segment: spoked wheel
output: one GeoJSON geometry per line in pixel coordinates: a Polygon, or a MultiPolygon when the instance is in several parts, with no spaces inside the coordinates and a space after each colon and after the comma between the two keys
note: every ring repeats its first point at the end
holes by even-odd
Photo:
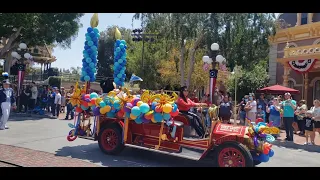
{"type": "Polygon", "coordinates": [[[216,151],[215,164],[219,167],[253,167],[253,159],[251,154],[245,146],[239,143],[235,142],[227,142],[223,144],[222,144],[218,147],[216,151]]]}
{"type": "Polygon", "coordinates": [[[98,140],[99,146],[102,151],[107,154],[114,154],[112,155],[118,154],[123,150],[124,146],[122,142],[122,138],[121,129],[115,125],[109,125],[105,127],[104,127],[100,130],[98,140]]]}

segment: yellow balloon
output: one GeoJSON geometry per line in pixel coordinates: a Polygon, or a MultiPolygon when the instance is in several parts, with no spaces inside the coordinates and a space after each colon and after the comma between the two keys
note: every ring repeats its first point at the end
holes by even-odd
{"type": "Polygon", "coordinates": [[[101,101],[102,101],[102,98],[97,98],[96,101],[96,106],[99,106],[101,101]]]}
{"type": "Polygon", "coordinates": [[[106,112],[110,112],[111,108],[109,105],[106,106],[101,109],[104,109],[106,112]]]}
{"type": "Polygon", "coordinates": [[[133,120],[134,120],[138,117],[133,115],[134,114],[130,114],[130,118],[133,120]]]}
{"type": "Polygon", "coordinates": [[[154,116],[152,116],[151,120],[153,123],[157,123],[154,118],[154,116]]]}
{"type": "Polygon", "coordinates": [[[99,23],[98,14],[96,13],[94,13],[90,21],[90,26],[93,28],[97,27],[99,23]]]}
{"type": "Polygon", "coordinates": [[[143,102],[142,101],[138,101],[137,104],[138,107],[140,107],[140,106],[143,102]]]}
{"type": "Polygon", "coordinates": [[[166,104],[162,107],[164,108],[162,109],[164,113],[170,113],[172,110],[172,105],[168,104],[166,104]]]}
{"type": "Polygon", "coordinates": [[[100,110],[100,114],[105,114],[106,113],[104,109],[102,107],[100,110]]]}
{"type": "Polygon", "coordinates": [[[115,38],[117,39],[121,39],[121,33],[117,27],[116,26],[115,33],[115,38]]]}

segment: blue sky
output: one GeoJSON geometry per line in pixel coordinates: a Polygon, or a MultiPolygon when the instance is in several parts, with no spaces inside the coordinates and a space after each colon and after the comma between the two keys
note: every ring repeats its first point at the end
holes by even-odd
{"type": "MultiPolygon", "coordinates": [[[[70,49],[63,49],[59,47],[55,48],[53,54],[58,60],[52,64],[52,67],[55,67],[68,69],[72,67],[82,66],[82,52],[84,48],[85,36],[86,30],[90,25],[90,20],[93,14],[94,13],[87,13],[81,18],[81,22],[83,27],[79,29],[78,37],[72,42],[70,49]]],[[[141,21],[135,20],[132,24],[132,18],[135,13],[99,13],[99,22],[98,29],[101,31],[105,30],[109,26],[116,25],[120,27],[131,28],[141,28],[141,21]]]]}

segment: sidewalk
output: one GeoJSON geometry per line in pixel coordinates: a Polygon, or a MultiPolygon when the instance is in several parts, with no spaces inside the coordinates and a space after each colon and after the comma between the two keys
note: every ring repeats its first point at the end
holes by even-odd
{"type": "Polygon", "coordinates": [[[17,166],[28,167],[100,167],[98,165],[80,160],[75,158],[64,157],[60,156],[56,156],[53,154],[45,152],[33,150],[25,148],[17,147],[9,145],[6,145],[0,144],[0,160],[3,162],[0,162],[0,167],[13,167],[17,166]],[[9,163],[11,164],[6,164],[9,163]]]}

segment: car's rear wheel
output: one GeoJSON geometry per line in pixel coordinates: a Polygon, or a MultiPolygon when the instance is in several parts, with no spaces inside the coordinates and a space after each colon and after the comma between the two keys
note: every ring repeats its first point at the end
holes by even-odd
{"type": "Polygon", "coordinates": [[[253,159],[251,154],[247,148],[244,145],[237,142],[227,142],[218,146],[216,150],[215,151],[215,160],[214,158],[215,163],[214,164],[219,167],[253,167],[254,165],[253,159]]]}
{"type": "Polygon", "coordinates": [[[124,148],[125,147],[123,143],[122,138],[121,128],[114,124],[110,124],[103,127],[101,129],[98,136],[98,141],[99,147],[103,153],[114,155],[121,153],[124,148]]]}

